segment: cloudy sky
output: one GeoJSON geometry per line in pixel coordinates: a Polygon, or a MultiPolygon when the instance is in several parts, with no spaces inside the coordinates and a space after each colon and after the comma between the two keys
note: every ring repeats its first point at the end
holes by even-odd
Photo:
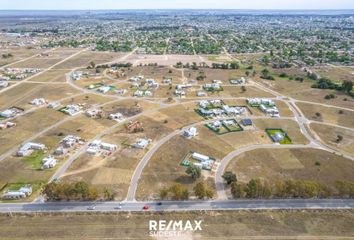
{"type": "Polygon", "coordinates": [[[0,0],[0,10],[9,9],[60,9],[182,9],[186,8],[193,9],[354,9],[354,0],[245,0],[166,0],[0,0]]]}

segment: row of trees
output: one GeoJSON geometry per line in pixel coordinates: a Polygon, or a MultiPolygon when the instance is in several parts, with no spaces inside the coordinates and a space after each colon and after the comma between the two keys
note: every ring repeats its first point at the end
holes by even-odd
{"type": "Polygon", "coordinates": [[[278,181],[272,185],[265,181],[261,181],[260,179],[252,179],[246,183],[239,183],[236,176],[233,172],[229,171],[224,173],[223,177],[226,183],[231,186],[231,192],[234,198],[327,198],[331,197],[354,198],[354,182],[341,181],[337,181],[335,185],[335,189],[332,189],[325,185],[316,181],[306,180],[292,180],[278,181]]]}
{"type": "Polygon", "coordinates": [[[351,81],[343,81],[342,84],[339,84],[334,82],[327,78],[320,78],[318,81],[311,86],[312,88],[327,89],[331,89],[339,91],[342,91],[353,97],[354,97],[353,86],[354,83],[351,81]]]}
{"type": "MultiPolygon", "coordinates": [[[[43,192],[48,200],[53,201],[68,201],[72,200],[91,201],[95,200],[99,198],[99,193],[97,189],[90,186],[84,182],[77,182],[75,183],[50,183],[45,186],[43,192]]],[[[107,189],[103,190],[103,196],[105,200],[113,200],[115,196],[114,193],[107,189]]]]}
{"type": "MultiPolygon", "coordinates": [[[[186,200],[189,199],[190,193],[186,187],[179,183],[177,183],[168,188],[163,188],[160,192],[160,199],[186,200]]],[[[200,181],[196,183],[197,184],[193,187],[193,191],[196,197],[200,199],[209,199],[213,198],[214,194],[214,190],[209,187],[208,186],[204,181],[200,181]]]]}
{"type": "Polygon", "coordinates": [[[239,64],[236,62],[232,62],[230,63],[212,63],[212,68],[215,69],[239,69],[239,64]]]}

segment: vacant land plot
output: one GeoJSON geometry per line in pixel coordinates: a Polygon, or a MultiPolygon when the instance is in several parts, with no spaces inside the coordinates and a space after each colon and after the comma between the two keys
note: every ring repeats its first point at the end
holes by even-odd
{"type": "Polygon", "coordinates": [[[123,125],[113,132],[103,137],[102,140],[106,142],[118,145],[118,150],[114,152],[110,157],[94,157],[84,154],[79,158],[77,159],[64,176],[63,181],[74,181],[83,180],[98,188],[102,189],[106,188],[111,189],[116,193],[116,199],[121,200],[125,198],[129,186],[130,180],[139,161],[150,147],[144,150],[136,149],[131,146],[139,138],[146,138],[151,140],[150,146],[154,146],[155,142],[172,131],[172,130],[161,123],[153,119],[145,117],[139,117],[137,120],[142,123],[143,132],[129,133],[128,131],[123,125]]]}
{"type": "Polygon", "coordinates": [[[84,51],[78,55],[69,59],[66,61],[56,66],[55,65],[55,69],[71,69],[81,67],[85,67],[89,66],[90,62],[94,62],[97,65],[103,63],[110,62],[124,55],[124,54],[120,53],[110,52],[100,52],[88,51],[84,51]]]}
{"type": "Polygon", "coordinates": [[[79,93],[79,91],[66,84],[57,84],[51,85],[36,83],[22,83],[0,94],[0,109],[2,109],[14,106],[20,107],[26,109],[33,107],[28,103],[36,98],[44,98],[48,101],[54,101],[59,100],[63,98],[67,98],[75,94],[79,93]]]}
{"type": "Polygon", "coordinates": [[[349,153],[354,155],[354,129],[351,131],[342,128],[331,126],[314,123],[313,122],[310,126],[312,130],[314,130],[319,137],[320,137],[322,141],[330,146],[335,148],[339,150],[345,151],[349,153]]]}
{"type": "Polygon", "coordinates": [[[353,127],[354,125],[354,111],[342,110],[338,108],[332,107],[326,107],[313,104],[304,103],[298,102],[296,104],[304,114],[307,118],[315,121],[324,122],[330,123],[347,127],[353,127]]]}
{"type": "MultiPolygon", "coordinates": [[[[221,139],[215,134],[207,129],[204,132],[202,129],[200,135],[190,140],[188,140],[179,135],[174,137],[163,145],[152,157],[145,168],[140,179],[137,192],[137,199],[151,199],[158,198],[159,191],[164,187],[168,187],[177,182],[182,184],[192,190],[194,183],[191,177],[185,173],[186,168],[180,165],[180,163],[189,152],[192,151],[221,160],[225,155],[233,150],[231,146],[221,139]]],[[[208,175],[204,177],[210,183],[210,187],[214,188],[214,184],[213,177],[208,175]]]]}
{"type": "Polygon", "coordinates": [[[38,82],[65,82],[66,79],[65,74],[69,71],[65,70],[49,70],[31,79],[31,81],[38,82]]]}
{"type": "Polygon", "coordinates": [[[298,211],[272,210],[270,211],[230,211],[220,212],[216,211],[202,212],[152,213],[113,213],[109,214],[101,213],[91,214],[87,213],[79,214],[53,214],[15,215],[11,217],[6,215],[0,216],[0,223],[1,227],[0,238],[6,239],[11,238],[35,240],[44,238],[50,240],[59,239],[76,239],[80,240],[93,239],[156,239],[149,236],[149,221],[163,219],[167,221],[172,220],[202,220],[202,231],[193,233],[186,232],[182,236],[174,238],[178,240],[187,239],[287,239],[296,240],[335,239],[350,239],[354,234],[353,226],[354,222],[354,212],[350,210],[321,211],[317,210],[298,211]]]}
{"type": "Polygon", "coordinates": [[[257,128],[257,129],[261,131],[265,131],[268,128],[279,128],[283,129],[284,133],[285,131],[292,141],[293,144],[306,144],[309,142],[308,141],[301,132],[297,122],[292,120],[276,119],[254,119],[254,124],[257,128]]]}
{"type": "MultiPolygon", "coordinates": [[[[29,49],[17,47],[13,47],[9,48],[2,48],[1,51],[2,54],[11,54],[14,56],[7,58],[0,57],[0,66],[2,66],[16,62],[29,57],[33,56],[38,53],[42,52],[44,50],[38,49],[29,49]]],[[[12,68],[11,64],[9,67],[11,66],[12,68]]]]}
{"type": "Polygon", "coordinates": [[[341,66],[336,66],[334,67],[330,66],[326,65],[328,66],[318,67],[312,69],[322,77],[328,78],[334,81],[339,81],[337,82],[344,81],[353,81],[353,68],[349,67],[341,66]]]}
{"type": "Polygon", "coordinates": [[[13,121],[18,125],[14,128],[1,130],[0,139],[1,144],[0,145],[0,154],[4,153],[8,150],[18,145],[27,139],[33,136],[40,131],[49,127],[57,122],[62,119],[64,115],[57,111],[45,108],[32,112],[20,117],[13,121]]]}
{"type": "Polygon", "coordinates": [[[253,178],[259,178],[267,181],[272,184],[279,180],[297,179],[310,180],[314,180],[324,184],[330,188],[334,187],[336,181],[342,180],[345,181],[353,181],[354,177],[353,173],[354,169],[354,162],[348,159],[338,156],[326,151],[315,149],[257,149],[240,155],[233,160],[226,169],[236,172],[239,181],[246,182],[253,178]]]}
{"type": "Polygon", "coordinates": [[[20,62],[14,64],[10,66],[13,68],[37,68],[44,69],[48,68],[62,60],[62,58],[57,58],[39,57],[35,57],[30,59],[20,62]]]}

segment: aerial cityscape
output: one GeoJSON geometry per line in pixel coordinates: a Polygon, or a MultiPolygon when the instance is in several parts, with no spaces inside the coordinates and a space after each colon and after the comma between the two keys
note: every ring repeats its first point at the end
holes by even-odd
{"type": "Polygon", "coordinates": [[[330,6],[316,10],[300,5],[292,10],[248,8],[243,9],[216,9],[206,0],[204,10],[181,4],[180,8],[151,5],[147,10],[136,3],[149,1],[136,0],[133,8],[105,5],[101,8],[66,6],[62,8],[33,1],[33,7],[22,2],[0,4],[0,239],[354,239],[354,9],[353,3],[344,1],[340,11],[330,6]]]}

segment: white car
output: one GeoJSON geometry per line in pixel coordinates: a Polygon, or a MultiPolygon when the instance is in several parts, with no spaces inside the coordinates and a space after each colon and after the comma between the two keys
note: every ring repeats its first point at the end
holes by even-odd
{"type": "Polygon", "coordinates": [[[95,206],[91,206],[86,209],[88,210],[95,210],[97,208],[95,206]]]}

